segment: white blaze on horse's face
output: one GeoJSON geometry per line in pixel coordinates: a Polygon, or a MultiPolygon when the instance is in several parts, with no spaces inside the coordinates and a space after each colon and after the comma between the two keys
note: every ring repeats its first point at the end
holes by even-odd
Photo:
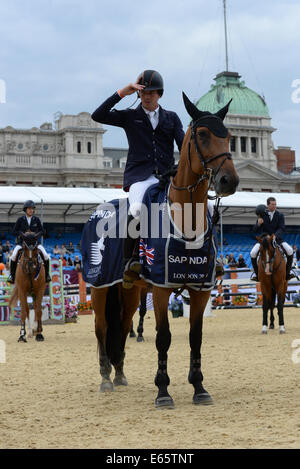
{"type": "Polygon", "coordinates": [[[270,260],[268,250],[266,253],[266,265],[265,272],[267,275],[271,275],[270,266],[270,260]]]}

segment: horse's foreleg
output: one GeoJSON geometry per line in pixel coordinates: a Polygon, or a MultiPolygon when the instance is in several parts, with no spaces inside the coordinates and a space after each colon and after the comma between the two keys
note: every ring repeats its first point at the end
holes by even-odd
{"type": "Polygon", "coordinates": [[[274,329],[274,320],[275,320],[273,312],[275,307],[275,303],[276,293],[273,289],[272,294],[272,299],[270,307],[270,322],[269,329],[274,329]]]}
{"type": "Polygon", "coordinates": [[[191,351],[190,358],[190,368],[188,377],[189,383],[193,385],[194,389],[193,404],[212,404],[212,399],[208,392],[204,388],[202,384],[203,379],[203,375],[201,371],[201,351],[202,339],[203,317],[204,311],[210,295],[210,291],[205,291],[197,292],[190,289],[189,291],[190,295],[190,331],[189,338],[191,351]]]}
{"type": "Polygon", "coordinates": [[[168,355],[167,355],[171,342],[171,336],[168,318],[168,310],[169,298],[172,290],[157,287],[153,287],[153,300],[156,322],[156,346],[158,353],[158,368],[155,379],[155,384],[158,388],[158,394],[154,404],[158,408],[166,407],[171,408],[175,406],[172,398],[169,394],[167,389],[170,381],[167,371],[167,361],[168,355]]]}
{"type": "Polygon", "coordinates": [[[263,295],[263,320],[262,325],[266,327],[267,327],[268,323],[268,311],[272,304],[272,302],[270,302],[266,296],[267,295],[263,295]]]}
{"type": "Polygon", "coordinates": [[[103,392],[113,391],[114,389],[113,384],[110,378],[112,367],[106,351],[107,322],[105,316],[105,311],[106,297],[108,288],[100,289],[96,289],[92,287],[91,290],[91,297],[93,309],[95,313],[95,333],[98,343],[99,362],[100,368],[100,374],[102,378],[102,381],[100,385],[100,391],[103,392]]]}

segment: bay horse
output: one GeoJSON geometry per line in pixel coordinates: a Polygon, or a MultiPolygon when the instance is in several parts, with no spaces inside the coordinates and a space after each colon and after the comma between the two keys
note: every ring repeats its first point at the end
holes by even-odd
{"type": "MultiPolygon", "coordinates": [[[[195,223],[196,206],[200,203],[204,205],[204,232],[207,227],[206,215],[207,211],[208,190],[212,184],[217,197],[229,196],[235,192],[239,182],[229,150],[230,134],[223,124],[230,103],[214,114],[198,110],[183,93],[185,107],[192,120],[185,135],[181,150],[177,174],[171,181],[169,196],[170,203],[179,203],[183,213],[187,204],[192,204],[193,227],[195,223]]],[[[131,289],[124,289],[121,283],[105,288],[91,288],[92,303],[95,314],[95,332],[98,342],[101,381],[100,392],[113,391],[115,386],[128,384],[123,371],[126,338],[130,330],[133,316],[139,304],[141,287],[145,287],[145,281],[136,279],[131,289]],[[115,371],[115,377],[112,383],[110,376],[113,364],[115,371]]],[[[167,389],[170,383],[167,371],[167,355],[171,342],[171,336],[168,318],[168,307],[169,297],[173,289],[152,285],[153,302],[156,322],[156,346],[158,354],[158,367],[154,383],[158,388],[158,394],[155,400],[155,408],[174,408],[174,402],[167,389]]],[[[191,349],[188,381],[194,386],[193,404],[211,404],[212,399],[202,386],[203,376],[201,370],[201,352],[203,315],[211,291],[196,291],[188,287],[190,295],[190,329],[189,340],[191,349]]],[[[171,211],[173,219],[176,215],[171,211]]],[[[183,234],[186,228],[184,224],[183,234]]]]}
{"type": "Polygon", "coordinates": [[[287,288],[288,283],[286,279],[286,262],[280,249],[275,240],[275,235],[262,234],[256,238],[260,244],[258,267],[258,274],[261,285],[261,289],[263,297],[263,322],[262,333],[267,334],[268,318],[268,310],[271,309],[271,318],[270,329],[274,328],[274,322],[273,309],[275,308],[276,294],[277,296],[277,308],[279,320],[279,333],[285,333],[284,318],[283,311],[287,288]]]}
{"type": "Polygon", "coordinates": [[[15,278],[15,286],[12,292],[9,302],[9,307],[15,307],[18,299],[20,300],[21,312],[21,327],[20,336],[17,342],[27,342],[26,335],[26,328],[25,326],[27,318],[31,334],[31,326],[29,322],[29,308],[27,300],[27,295],[32,295],[35,315],[36,341],[44,341],[44,337],[42,333],[42,299],[44,294],[46,282],[45,279],[45,269],[38,248],[38,239],[42,233],[25,232],[20,235],[22,242],[22,249],[17,266],[15,278]]]}

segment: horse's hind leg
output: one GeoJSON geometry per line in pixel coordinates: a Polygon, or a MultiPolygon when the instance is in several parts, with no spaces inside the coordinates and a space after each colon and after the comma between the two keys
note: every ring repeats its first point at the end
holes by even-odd
{"type": "Polygon", "coordinates": [[[158,368],[155,379],[155,384],[158,388],[158,394],[155,403],[156,408],[174,408],[174,403],[172,398],[169,394],[167,389],[170,383],[170,380],[167,371],[167,361],[168,355],[167,355],[171,342],[171,336],[168,318],[168,308],[169,298],[172,290],[158,287],[153,287],[153,300],[156,322],[156,346],[158,353],[158,368]]]}
{"type": "Polygon", "coordinates": [[[139,311],[139,322],[137,330],[138,333],[137,342],[143,342],[144,340],[143,334],[144,328],[143,330],[144,318],[145,317],[147,310],[147,290],[144,294],[144,291],[141,296],[140,306],[139,311]]]}
{"type": "Polygon", "coordinates": [[[106,346],[107,324],[105,313],[106,296],[107,294],[108,288],[98,289],[91,287],[91,297],[93,309],[95,313],[95,334],[97,338],[98,345],[100,372],[102,379],[100,386],[100,392],[109,392],[114,390],[113,384],[110,378],[112,367],[106,351],[106,346]]]}
{"type": "Polygon", "coordinates": [[[203,316],[206,304],[210,296],[210,291],[205,291],[197,292],[190,289],[189,291],[190,295],[190,335],[189,335],[191,351],[190,358],[190,367],[188,379],[189,383],[193,385],[194,389],[193,403],[197,405],[202,404],[206,405],[213,404],[212,398],[202,385],[203,377],[201,370],[201,352],[202,338],[203,316]]]}
{"type": "Polygon", "coordinates": [[[19,296],[21,311],[21,326],[20,335],[18,341],[19,342],[27,342],[26,335],[26,329],[25,325],[27,314],[28,309],[27,298],[23,293],[19,292],[19,296]]]}
{"type": "Polygon", "coordinates": [[[280,294],[278,296],[277,305],[279,320],[279,324],[280,334],[285,333],[284,321],[283,310],[285,298],[285,296],[280,294]]]}
{"type": "MultiPolygon", "coordinates": [[[[138,307],[140,296],[140,287],[134,285],[130,290],[122,289],[119,293],[122,297],[121,337],[121,353],[120,360],[116,363],[114,363],[115,373],[115,377],[113,383],[116,386],[127,386],[128,384],[124,371],[125,347],[126,340],[131,328],[132,319],[138,307]]],[[[121,289],[121,286],[118,287],[121,289]]]]}
{"type": "Polygon", "coordinates": [[[38,342],[44,341],[44,337],[42,333],[43,330],[42,325],[42,301],[44,290],[45,289],[42,290],[40,289],[36,296],[35,303],[34,301],[35,321],[37,322],[37,326],[36,341],[40,341],[38,342]]]}

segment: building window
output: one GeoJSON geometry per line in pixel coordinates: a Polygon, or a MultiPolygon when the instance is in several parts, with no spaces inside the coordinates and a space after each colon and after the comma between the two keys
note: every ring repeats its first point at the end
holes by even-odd
{"type": "Polygon", "coordinates": [[[290,193],[290,190],[284,189],[280,189],[280,192],[285,193],[290,193]]]}
{"type": "Polygon", "coordinates": [[[81,142],[77,142],[77,153],[81,153],[81,142]]]}
{"type": "Polygon", "coordinates": [[[272,192],[272,189],[263,189],[262,187],[261,192],[272,192]]]}
{"type": "Polygon", "coordinates": [[[240,138],[241,144],[241,152],[246,152],[246,137],[242,137],[240,138]]]}
{"type": "Polygon", "coordinates": [[[253,192],[253,188],[242,188],[242,191],[253,192]]]}
{"type": "Polygon", "coordinates": [[[91,142],[88,142],[87,145],[87,151],[90,155],[91,151],[91,142]]]}
{"type": "Polygon", "coordinates": [[[252,153],[256,153],[257,151],[257,139],[252,137],[251,140],[251,151],[252,153]]]}
{"type": "Polygon", "coordinates": [[[106,168],[111,168],[111,162],[109,161],[104,161],[103,163],[103,167],[106,168]]]}
{"type": "Polygon", "coordinates": [[[43,147],[44,150],[47,151],[49,147],[48,144],[44,144],[43,147]]]}
{"type": "Polygon", "coordinates": [[[230,144],[230,150],[233,152],[237,151],[236,150],[236,137],[231,137],[230,144]]]}
{"type": "Polygon", "coordinates": [[[21,143],[18,144],[18,149],[21,149],[19,150],[23,149],[23,144],[21,143]]]}
{"type": "Polygon", "coordinates": [[[57,186],[58,183],[56,182],[42,182],[42,185],[47,186],[57,186]]]}

